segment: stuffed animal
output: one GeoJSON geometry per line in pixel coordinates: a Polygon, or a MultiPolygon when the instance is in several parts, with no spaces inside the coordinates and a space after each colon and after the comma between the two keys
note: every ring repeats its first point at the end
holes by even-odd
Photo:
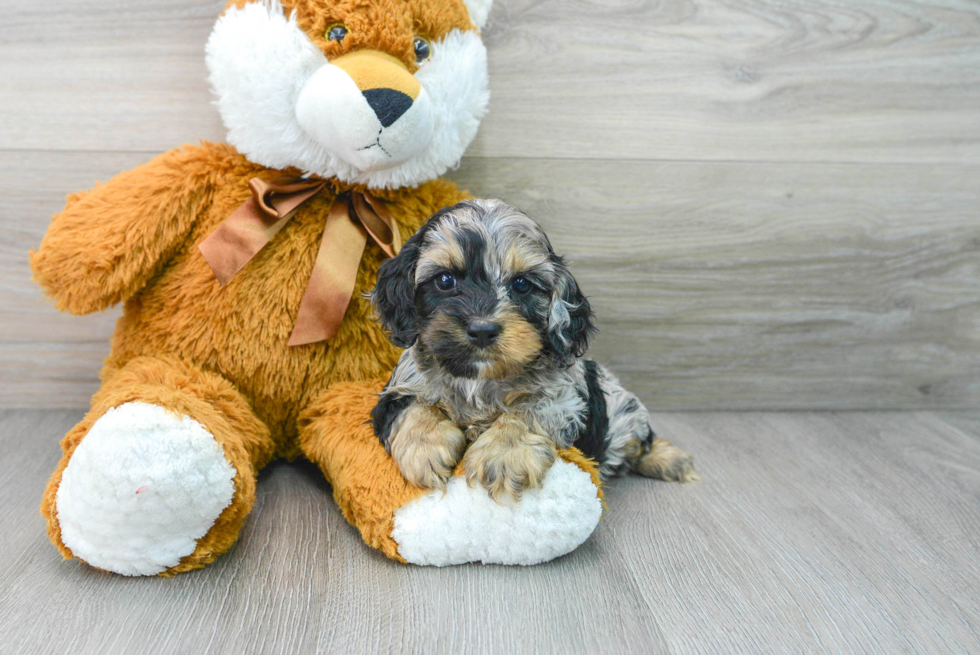
{"type": "Polygon", "coordinates": [[[475,134],[488,102],[486,52],[479,36],[492,0],[233,0],[217,22],[205,50],[211,80],[229,143],[204,143],[170,151],[85,193],[73,194],[30,259],[35,278],[61,311],[84,314],[125,303],[90,411],[62,440],[63,455],[41,503],[50,538],[63,555],[121,575],[166,575],[202,567],[233,545],[253,504],[257,472],[275,458],[307,457],[323,469],[342,513],[368,544],[398,561],[439,565],[469,562],[533,564],[569,552],[590,536],[602,512],[596,466],[575,449],[562,451],[541,487],[526,494],[520,504],[501,505],[457,475],[443,491],[422,490],[406,482],[367,422],[381,388],[399,358],[363,295],[373,287],[378,268],[430,215],[468,195],[439,176],[458,161],[475,134]]]}

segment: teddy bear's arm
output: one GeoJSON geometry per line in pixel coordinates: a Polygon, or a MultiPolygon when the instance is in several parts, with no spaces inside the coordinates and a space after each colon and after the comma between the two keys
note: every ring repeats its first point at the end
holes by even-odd
{"type": "Polygon", "coordinates": [[[366,420],[377,401],[385,381],[374,381],[337,383],[311,402],[299,418],[299,444],[303,453],[321,468],[332,486],[334,497],[346,519],[359,530],[366,543],[398,561],[441,566],[469,562],[508,564],[533,564],[553,559],[578,547],[594,531],[602,512],[601,483],[596,463],[574,448],[561,451],[541,488],[526,494],[518,505],[501,505],[492,500],[481,486],[468,487],[460,464],[445,490],[423,490],[408,483],[366,420]]]}
{"type": "Polygon", "coordinates": [[[168,258],[189,232],[200,211],[210,202],[212,178],[216,173],[212,154],[203,147],[188,147],[165,153],[134,169],[121,173],[105,184],[88,191],[69,196],[66,208],[55,216],[37,251],[31,253],[31,265],[35,280],[55,302],[59,310],[82,314],[98,311],[124,300],[136,293],[168,258]]]}

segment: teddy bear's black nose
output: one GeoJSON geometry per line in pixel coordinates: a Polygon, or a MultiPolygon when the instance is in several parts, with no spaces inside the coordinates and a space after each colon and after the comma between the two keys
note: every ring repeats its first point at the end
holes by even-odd
{"type": "Polygon", "coordinates": [[[409,95],[393,89],[385,88],[375,88],[361,91],[384,128],[389,127],[409,109],[414,102],[409,95]]]}
{"type": "Polygon", "coordinates": [[[467,333],[470,341],[479,348],[485,348],[492,344],[497,338],[500,332],[500,325],[486,320],[476,320],[469,323],[467,329],[467,333]]]}

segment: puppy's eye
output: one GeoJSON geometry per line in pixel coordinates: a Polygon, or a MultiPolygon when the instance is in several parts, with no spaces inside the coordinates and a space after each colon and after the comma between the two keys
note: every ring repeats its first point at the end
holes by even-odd
{"type": "Polygon", "coordinates": [[[325,38],[329,41],[334,41],[339,42],[343,40],[348,33],[348,29],[342,24],[336,23],[329,26],[325,32],[325,38]]]}
{"type": "Polygon", "coordinates": [[[518,294],[526,294],[531,290],[532,286],[530,282],[526,278],[518,277],[511,282],[511,287],[514,292],[518,294]]]}
{"type": "Polygon", "coordinates": [[[435,280],[436,286],[439,290],[446,291],[454,289],[457,285],[457,280],[455,276],[449,273],[440,273],[435,280]]]}
{"type": "Polygon", "coordinates": [[[414,37],[414,50],[416,59],[416,63],[420,64],[428,59],[431,55],[431,47],[429,42],[425,39],[421,37],[414,37]]]}

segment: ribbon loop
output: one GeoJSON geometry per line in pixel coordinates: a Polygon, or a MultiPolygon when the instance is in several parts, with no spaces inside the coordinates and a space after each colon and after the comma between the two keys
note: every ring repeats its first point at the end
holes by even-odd
{"type": "MultiPolygon", "coordinates": [[[[351,191],[338,196],[329,211],[314,266],[300,305],[288,345],[293,346],[319,342],[333,337],[339,329],[353,294],[358,268],[369,236],[390,258],[398,253],[402,244],[398,224],[379,200],[366,193],[351,191]]],[[[296,209],[319,193],[326,185],[325,181],[283,176],[271,181],[255,178],[248,182],[253,195],[200,243],[199,248],[222,287],[239,271],[288,223],[296,209]]]]}
{"type": "Polygon", "coordinates": [[[267,181],[260,178],[252,178],[249,182],[249,186],[260,209],[271,219],[282,219],[302,204],[317,194],[325,185],[325,181],[292,178],[283,176],[271,181],[267,181]]]}
{"type": "Polygon", "coordinates": [[[392,218],[376,200],[360,193],[353,193],[352,198],[353,206],[356,216],[378,246],[390,257],[396,256],[401,247],[400,235],[392,218]]]}

